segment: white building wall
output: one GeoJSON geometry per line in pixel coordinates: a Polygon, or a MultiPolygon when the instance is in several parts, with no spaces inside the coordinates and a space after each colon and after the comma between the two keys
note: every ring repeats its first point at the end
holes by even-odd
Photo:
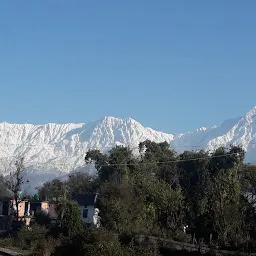
{"type": "Polygon", "coordinates": [[[81,217],[84,223],[91,223],[93,222],[93,218],[95,207],[91,205],[86,206],[88,207],[80,206],[81,217]],[[88,210],[87,218],[83,218],[83,210],[86,209],[88,210]]]}

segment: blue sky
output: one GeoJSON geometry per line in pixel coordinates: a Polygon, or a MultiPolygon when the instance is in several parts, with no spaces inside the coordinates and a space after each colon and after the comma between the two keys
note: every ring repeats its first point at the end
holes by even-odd
{"type": "Polygon", "coordinates": [[[10,0],[0,2],[0,121],[20,123],[73,122],[86,122],[105,116],[132,117],[146,126],[172,133],[190,131],[202,126],[209,126],[220,123],[228,118],[240,116],[256,105],[256,2],[252,0],[245,1],[235,0],[218,0],[212,1],[198,0],[188,1],[153,0],[107,1],[65,0],[19,1],[10,0]]]}

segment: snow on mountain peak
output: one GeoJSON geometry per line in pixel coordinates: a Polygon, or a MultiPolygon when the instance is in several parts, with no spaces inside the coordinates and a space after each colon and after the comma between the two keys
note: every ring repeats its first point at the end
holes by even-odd
{"type": "Polygon", "coordinates": [[[116,145],[130,146],[132,148],[138,148],[138,143],[147,139],[157,142],[170,141],[173,139],[173,135],[155,131],[152,129],[143,127],[140,123],[130,118],[123,119],[112,117],[106,117],[92,122],[75,124],[71,123],[67,124],[57,124],[51,123],[42,125],[24,124],[18,124],[0,123],[0,157],[3,161],[0,164],[4,168],[3,164],[14,161],[15,157],[25,156],[25,165],[38,174],[38,170],[51,173],[55,172],[62,173],[66,173],[80,167],[84,164],[84,156],[89,149],[98,149],[104,152],[109,150],[116,145]]]}
{"type": "Polygon", "coordinates": [[[256,106],[254,107],[249,111],[248,111],[246,115],[247,115],[251,116],[256,115],[256,106]]]}
{"type": "Polygon", "coordinates": [[[206,131],[207,129],[207,127],[200,127],[202,128],[198,128],[196,131],[200,132],[201,131],[206,131]]]}
{"type": "MultiPolygon", "coordinates": [[[[256,163],[256,106],[242,117],[228,120],[224,122],[219,126],[215,126],[210,128],[202,127],[193,132],[179,134],[175,136],[145,127],[135,120],[130,118],[119,118],[108,116],[102,118],[88,123],[78,123],[58,124],[52,123],[40,125],[26,124],[11,124],[4,122],[0,124],[0,163],[2,170],[6,170],[6,165],[14,161],[15,157],[24,156],[26,165],[30,171],[30,178],[35,184],[39,181],[43,182],[48,179],[64,174],[76,169],[83,169],[84,161],[84,157],[87,151],[91,149],[98,149],[105,153],[116,145],[121,145],[128,146],[132,149],[137,149],[139,143],[148,139],[155,142],[162,142],[166,141],[177,151],[206,149],[211,151],[221,146],[228,147],[232,144],[235,145],[240,145],[247,151],[246,156],[246,162],[256,163]]],[[[86,171],[94,171],[93,167],[87,167],[86,171]]]]}
{"type": "Polygon", "coordinates": [[[251,123],[256,121],[256,105],[255,107],[251,109],[251,110],[247,112],[244,118],[245,118],[248,123],[251,123]]]}
{"type": "Polygon", "coordinates": [[[175,149],[179,152],[186,150],[194,150],[203,149],[212,151],[219,147],[223,146],[228,148],[232,145],[242,146],[245,151],[247,151],[246,156],[246,161],[252,163],[256,163],[256,152],[255,148],[256,140],[256,126],[255,122],[256,118],[256,106],[242,117],[231,119],[225,121],[219,126],[215,126],[211,128],[206,129],[206,127],[198,129],[194,132],[186,133],[175,137],[171,144],[175,149]]]}

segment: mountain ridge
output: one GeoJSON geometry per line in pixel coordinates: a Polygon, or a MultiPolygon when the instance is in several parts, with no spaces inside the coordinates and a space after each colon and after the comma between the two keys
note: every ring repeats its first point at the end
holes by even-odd
{"type": "Polygon", "coordinates": [[[256,141],[256,106],[243,116],[226,120],[221,125],[199,130],[198,128],[195,132],[184,133],[179,135],[175,137],[171,144],[175,148],[181,147],[185,150],[190,148],[199,149],[203,149],[211,151],[221,146],[228,147],[232,144],[233,145],[241,145],[246,152],[245,162],[256,163],[255,147],[256,141]]]}
{"type": "MultiPolygon", "coordinates": [[[[211,151],[221,146],[240,145],[246,150],[246,162],[256,163],[256,107],[254,107],[243,116],[238,118],[229,119],[223,122],[220,126],[206,127],[202,127],[192,132],[184,133],[175,135],[153,130],[152,128],[143,126],[138,122],[131,118],[118,118],[110,116],[106,116],[88,123],[77,123],[57,124],[53,123],[32,125],[34,124],[10,124],[6,122],[0,123],[0,164],[3,174],[7,173],[5,166],[14,162],[15,157],[25,156],[26,165],[36,179],[41,179],[39,176],[59,175],[66,174],[73,170],[81,168],[84,164],[84,155],[90,149],[98,149],[105,153],[116,145],[130,146],[132,148],[138,148],[139,142],[149,139],[155,142],[160,142],[167,141],[177,152],[181,152],[185,150],[196,150],[203,149],[211,151]]],[[[93,171],[93,168],[86,170],[93,171]]]]}

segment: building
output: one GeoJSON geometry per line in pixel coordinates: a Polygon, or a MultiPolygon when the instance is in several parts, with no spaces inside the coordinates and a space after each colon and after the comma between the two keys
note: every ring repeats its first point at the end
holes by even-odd
{"type": "Polygon", "coordinates": [[[80,208],[81,213],[81,217],[84,223],[91,224],[95,221],[93,219],[95,212],[98,196],[98,194],[87,194],[85,195],[80,195],[76,196],[73,198],[78,204],[80,208]]]}
{"type": "MultiPolygon", "coordinates": [[[[56,219],[57,215],[55,211],[55,205],[51,204],[47,201],[31,201],[28,199],[24,199],[18,202],[18,215],[20,220],[22,220],[27,216],[33,217],[38,214],[43,213],[47,214],[50,218],[55,219],[56,219]]],[[[1,198],[0,203],[0,215],[12,215],[12,210],[16,212],[16,205],[14,200],[9,198],[1,198]]]]}
{"type": "MultiPolygon", "coordinates": [[[[18,216],[20,221],[25,221],[27,226],[29,226],[30,221],[34,216],[43,212],[49,216],[54,221],[57,217],[54,204],[51,204],[47,201],[41,201],[34,199],[35,200],[23,199],[19,199],[18,206],[18,216]]],[[[0,189],[0,231],[9,229],[13,222],[17,218],[14,218],[14,213],[17,212],[16,206],[13,193],[8,189],[3,186],[0,189]]]]}
{"type": "Polygon", "coordinates": [[[13,194],[10,190],[2,186],[1,190],[0,191],[0,216],[6,216],[11,215],[12,208],[12,204],[13,194]]]}
{"type": "MultiPolygon", "coordinates": [[[[41,213],[47,214],[53,221],[57,219],[57,214],[55,210],[55,204],[45,201],[25,199],[19,200],[18,208],[18,212],[19,220],[24,221],[29,218],[30,219],[41,213]]],[[[81,214],[81,218],[84,223],[91,224],[96,225],[94,226],[99,227],[100,223],[100,218],[98,215],[99,211],[97,208],[97,204],[98,194],[88,194],[84,195],[77,195],[72,199],[77,202],[80,208],[81,214]]],[[[4,196],[0,197],[0,217],[4,218],[9,217],[12,219],[13,213],[16,212],[16,207],[15,202],[12,195],[4,196]]]]}
{"type": "Polygon", "coordinates": [[[9,230],[11,226],[12,220],[12,203],[13,193],[9,190],[5,188],[3,187],[5,186],[1,186],[0,193],[0,232],[3,231],[9,230]]]}
{"type": "Polygon", "coordinates": [[[0,205],[0,216],[4,216],[11,215],[12,204],[11,199],[7,198],[1,198],[0,205]]]}
{"type": "Polygon", "coordinates": [[[30,214],[35,215],[42,213],[44,213],[48,215],[51,219],[56,219],[57,217],[57,215],[55,209],[55,204],[50,203],[47,201],[31,201],[30,204],[30,214]]]}

